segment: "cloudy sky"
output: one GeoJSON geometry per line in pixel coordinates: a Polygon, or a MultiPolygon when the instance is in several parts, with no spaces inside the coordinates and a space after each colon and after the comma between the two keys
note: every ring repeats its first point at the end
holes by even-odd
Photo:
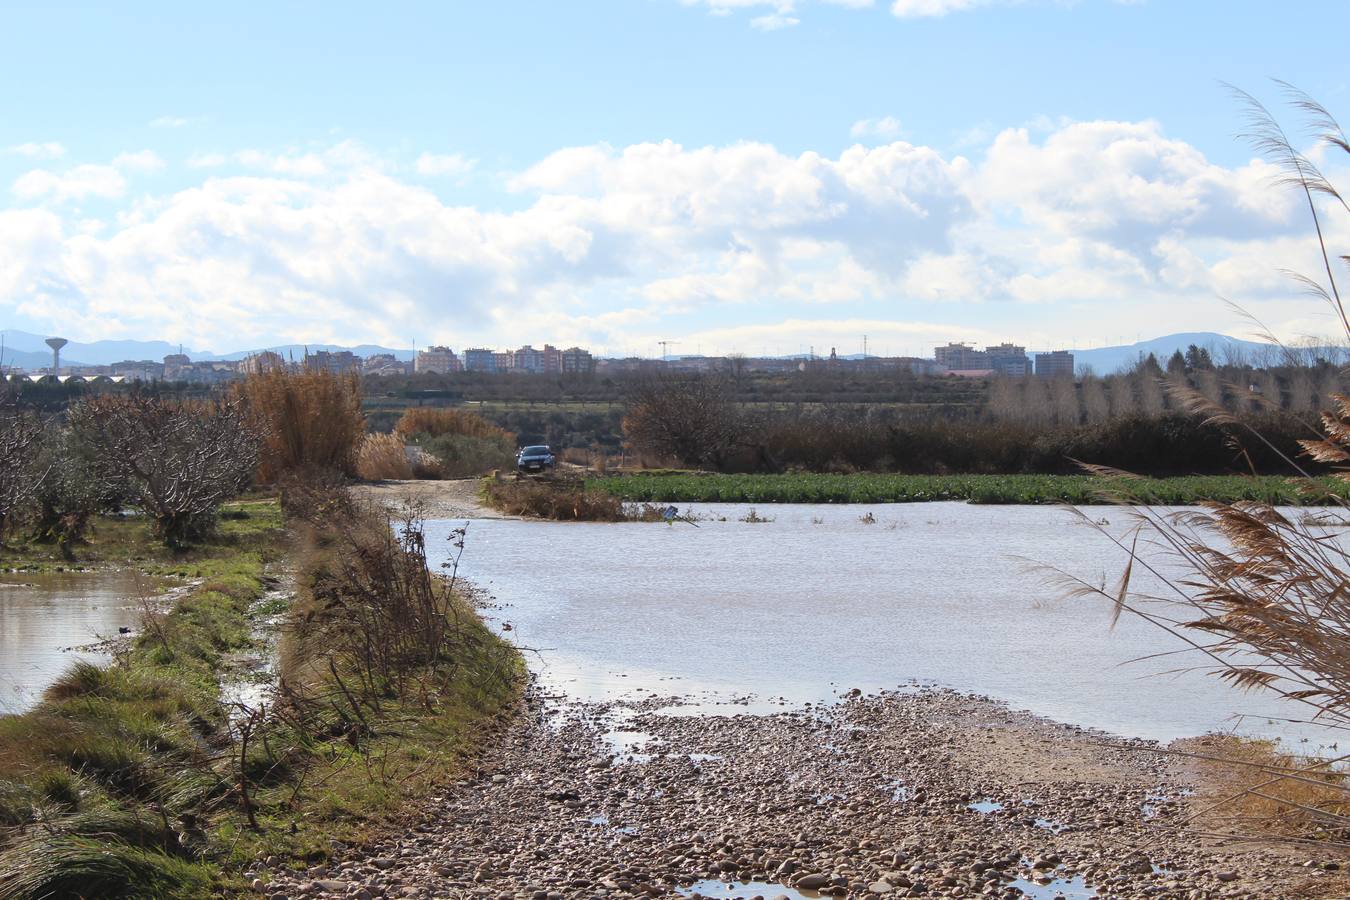
{"type": "MultiPolygon", "coordinates": [[[[1296,17],[1263,0],[561,0],[440,3],[1,4],[0,53],[0,326],[72,337],[163,339],[217,352],[297,342],[515,346],[580,343],[610,353],[657,354],[657,340],[678,341],[673,353],[859,351],[929,355],[934,341],[1012,339],[1038,348],[1104,345],[1183,330],[1252,331],[1223,302],[1238,303],[1285,338],[1335,333],[1334,323],[1279,270],[1318,271],[1307,212],[1240,139],[1242,112],[1222,83],[1244,86],[1284,112],[1273,76],[1295,83],[1350,120],[1350,94],[1342,45],[1350,20],[1345,0],[1300,3],[1296,17]]],[[[1328,227],[1338,252],[1350,252],[1350,222],[1331,212],[1328,227]]]]}

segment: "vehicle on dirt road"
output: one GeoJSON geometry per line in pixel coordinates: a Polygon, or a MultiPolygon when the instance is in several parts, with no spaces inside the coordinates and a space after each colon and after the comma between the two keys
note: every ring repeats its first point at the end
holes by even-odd
{"type": "Polygon", "coordinates": [[[517,454],[517,466],[519,471],[526,472],[541,472],[554,468],[556,460],[550,448],[546,445],[535,445],[522,448],[517,454]]]}

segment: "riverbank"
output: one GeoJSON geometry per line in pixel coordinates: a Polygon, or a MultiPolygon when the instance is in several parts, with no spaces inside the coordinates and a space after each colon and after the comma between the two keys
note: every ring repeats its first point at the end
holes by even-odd
{"type": "MultiPolygon", "coordinates": [[[[336,845],[377,834],[397,820],[405,803],[453,777],[488,742],[518,697],[520,662],[515,651],[487,631],[465,600],[436,585],[422,556],[408,557],[380,517],[343,516],[330,532],[284,521],[276,500],[226,504],[218,534],[188,553],[172,554],[143,539],[145,523],[100,522],[82,567],[133,566],[146,573],[192,580],[172,607],[150,609],[135,636],[116,647],[111,665],[76,664],[28,712],[0,719],[0,897],[108,896],[198,897],[248,887],[240,872],[260,858],[281,862],[322,860],[336,845]],[[379,678],[351,666],[335,641],[308,648],[302,636],[319,623],[361,634],[331,608],[333,574],[351,573],[341,563],[353,557],[350,534],[365,534],[374,566],[409,566],[421,573],[422,613],[445,625],[433,656],[384,661],[379,678]]],[[[391,595],[379,572],[360,570],[371,578],[350,588],[394,606],[408,598],[391,595]]],[[[36,555],[10,554],[12,568],[57,565],[36,555]]],[[[400,633],[385,626],[379,633],[392,642],[400,633]]]]}
{"type": "Polygon", "coordinates": [[[606,492],[626,502],[655,503],[707,502],[738,503],[906,503],[956,500],[982,504],[1060,504],[1088,505],[1117,503],[1124,494],[1133,502],[1168,506],[1193,505],[1204,501],[1227,502],[1250,500],[1283,506],[1324,505],[1350,497],[1350,485],[1330,478],[1300,480],[1276,477],[1200,476],[1159,479],[1147,478],[1108,478],[1083,475],[922,475],[801,473],[774,475],[737,475],[685,472],[639,472],[624,476],[589,478],[586,482],[587,489],[606,492]]]}
{"type": "Polygon", "coordinates": [[[1188,799],[1193,773],[1150,751],[1154,744],[1116,739],[1016,713],[988,700],[941,690],[852,698],[837,706],[771,715],[737,715],[735,705],[702,717],[667,714],[678,696],[630,703],[552,705],[539,696],[471,776],[429,797],[405,833],[350,850],[304,873],[258,870],[265,897],[325,896],[487,897],[520,900],[615,897],[1020,896],[1209,898],[1344,896],[1350,879],[1321,865],[1331,860],[1315,848],[1300,851],[1216,845],[1179,826],[1205,799],[1188,799]]]}

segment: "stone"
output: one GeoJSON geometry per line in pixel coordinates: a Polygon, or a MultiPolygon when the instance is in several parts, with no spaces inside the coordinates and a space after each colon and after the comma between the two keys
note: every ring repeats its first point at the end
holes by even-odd
{"type": "Polygon", "coordinates": [[[878,881],[869,885],[867,889],[870,893],[877,894],[887,894],[892,893],[895,889],[893,886],[885,881],[878,881]]]}
{"type": "Polygon", "coordinates": [[[795,882],[795,886],[800,889],[807,890],[818,890],[825,887],[831,883],[831,876],[827,874],[817,873],[804,875],[795,882]]]}

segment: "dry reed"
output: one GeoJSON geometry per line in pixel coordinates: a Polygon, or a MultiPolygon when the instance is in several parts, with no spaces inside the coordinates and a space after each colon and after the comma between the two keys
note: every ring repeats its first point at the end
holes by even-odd
{"type": "Polygon", "coordinates": [[[263,431],[265,442],[258,475],[260,483],[274,484],[298,473],[331,469],[348,477],[356,474],[357,453],[365,434],[365,421],[361,409],[360,379],[355,375],[341,376],[323,371],[290,372],[275,369],[249,376],[237,389],[248,402],[252,415],[263,431]]]}
{"type": "MultiPolygon", "coordinates": [[[[1123,551],[1128,561],[1119,582],[1110,588],[1069,578],[1069,594],[1106,598],[1117,611],[1140,617],[1178,636],[1203,667],[1239,688],[1271,691],[1290,703],[1290,721],[1323,726],[1334,741],[1350,728],[1350,552],[1342,536],[1344,517],[1294,518],[1266,504],[1240,502],[1175,513],[1135,506],[1135,528],[1123,536],[1098,528],[1123,551]]],[[[1194,754],[1213,780],[1216,799],[1196,815],[1210,828],[1228,835],[1273,837],[1293,841],[1318,841],[1350,850],[1350,791],[1344,759],[1302,759],[1260,742],[1212,738],[1194,754]]],[[[1350,207],[1309,158],[1295,148],[1272,115],[1250,95],[1240,94],[1249,112],[1253,143],[1285,171],[1285,183],[1298,187],[1312,216],[1325,272],[1324,282],[1297,275],[1300,285],[1326,300],[1350,339],[1350,328],[1325,240],[1319,199],[1344,214],[1350,207]]],[[[1223,388],[1200,389],[1173,383],[1172,399],[1215,425],[1229,429],[1236,444],[1266,439],[1221,406],[1223,388]]],[[[1324,434],[1304,441],[1305,453],[1316,461],[1343,466],[1350,461],[1350,398],[1335,397],[1336,411],[1323,416],[1324,434]]],[[[1326,150],[1350,153],[1350,143],[1326,110],[1305,95],[1283,85],[1295,108],[1308,115],[1326,150]]]]}
{"type": "Polygon", "coordinates": [[[401,435],[373,433],[365,436],[357,455],[356,473],[359,478],[369,481],[388,480],[407,480],[413,477],[413,467],[409,459],[405,442],[401,435]]]}

